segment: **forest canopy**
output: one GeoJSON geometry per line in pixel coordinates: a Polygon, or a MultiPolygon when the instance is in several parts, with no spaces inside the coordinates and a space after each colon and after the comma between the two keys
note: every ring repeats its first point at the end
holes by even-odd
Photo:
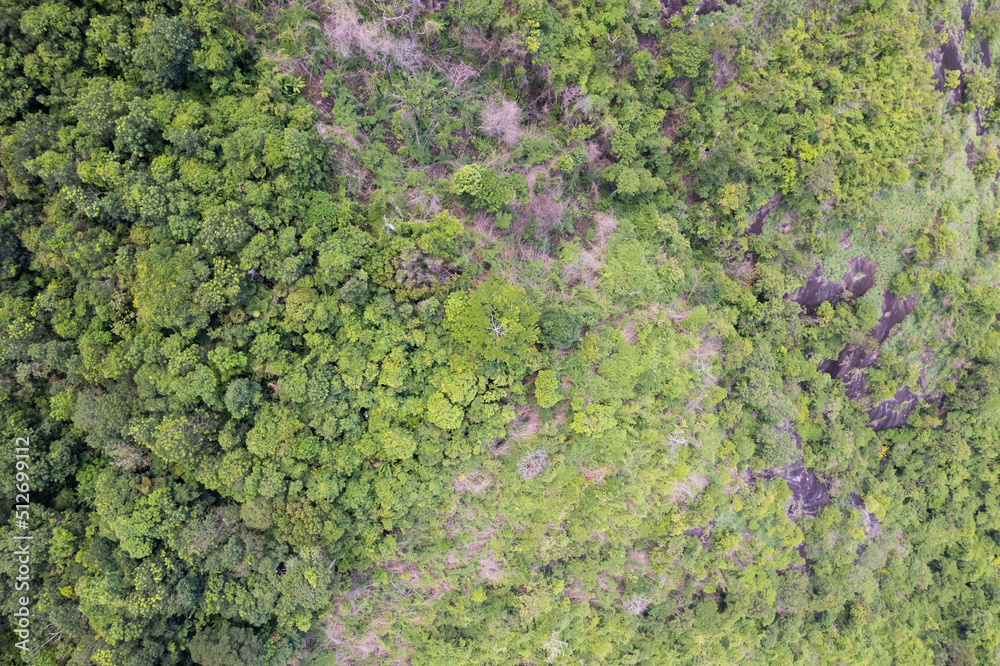
{"type": "Polygon", "coordinates": [[[4,664],[81,665],[484,664],[983,664],[1000,662],[1000,134],[998,1],[579,0],[399,0],[0,0],[0,494],[11,511],[0,527],[4,664]]]}

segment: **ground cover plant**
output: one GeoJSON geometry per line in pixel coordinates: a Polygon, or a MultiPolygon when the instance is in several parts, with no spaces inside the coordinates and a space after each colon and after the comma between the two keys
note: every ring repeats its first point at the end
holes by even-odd
{"type": "Polygon", "coordinates": [[[4,664],[350,664],[983,664],[1000,662],[1000,209],[998,197],[1000,6],[995,1],[571,0],[281,0],[0,0],[0,494],[11,511],[0,527],[4,664]],[[31,534],[30,641],[18,635],[18,536],[31,534]],[[20,519],[16,448],[30,441],[30,508],[20,519]]]}

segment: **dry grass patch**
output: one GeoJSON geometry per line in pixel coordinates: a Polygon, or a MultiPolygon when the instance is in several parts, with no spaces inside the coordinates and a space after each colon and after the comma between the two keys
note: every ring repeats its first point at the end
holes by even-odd
{"type": "Polygon", "coordinates": [[[704,475],[693,472],[688,475],[684,482],[676,482],[673,490],[671,494],[671,501],[677,502],[694,499],[699,494],[708,486],[709,479],[704,475]]]}
{"type": "Polygon", "coordinates": [[[623,337],[631,344],[635,344],[638,340],[638,339],[634,318],[630,317],[626,320],[625,324],[621,330],[623,337]]]}
{"type": "Polygon", "coordinates": [[[583,284],[591,289],[596,288],[597,280],[601,264],[600,254],[598,249],[589,250],[581,252],[577,260],[566,265],[563,270],[563,277],[570,285],[583,284]]]}
{"type": "Polygon", "coordinates": [[[592,596],[587,593],[582,584],[576,576],[571,574],[569,583],[564,589],[564,596],[574,603],[586,603],[593,608],[599,607],[599,600],[597,596],[592,596]]]}
{"type": "Polygon", "coordinates": [[[603,467],[595,468],[588,468],[581,462],[577,464],[581,473],[587,481],[597,484],[603,483],[604,477],[608,474],[608,470],[603,467]]]}
{"type": "Polygon", "coordinates": [[[352,666],[369,663],[373,660],[387,664],[389,653],[383,646],[380,639],[380,634],[385,632],[391,623],[384,616],[380,615],[367,624],[363,633],[353,633],[348,634],[346,628],[333,616],[328,617],[324,629],[328,643],[327,648],[332,650],[330,654],[336,663],[345,666],[352,666]]]}
{"type": "Polygon", "coordinates": [[[411,75],[420,69],[424,56],[420,47],[417,43],[388,34],[383,27],[374,23],[363,22],[353,5],[342,0],[333,3],[329,12],[322,16],[322,29],[331,44],[342,57],[347,57],[355,50],[359,51],[365,59],[382,67],[387,67],[391,62],[411,75]]]}
{"type": "Polygon", "coordinates": [[[598,211],[593,214],[594,226],[594,248],[598,250],[602,249],[618,226],[613,212],[604,212],[598,211]]]}
{"type": "Polygon", "coordinates": [[[508,424],[508,438],[515,440],[525,440],[535,435],[540,431],[542,424],[537,408],[527,405],[517,405],[515,408],[515,419],[508,424]]]}
{"type": "Polygon", "coordinates": [[[509,575],[505,570],[503,562],[499,560],[494,552],[490,550],[483,556],[478,561],[479,568],[478,573],[480,579],[489,585],[494,586],[509,575]]]}
{"type": "Polygon", "coordinates": [[[456,494],[470,493],[476,496],[482,496],[492,484],[492,478],[480,471],[475,471],[456,477],[453,481],[453,488],[456,494]]]}
{"type": "Polygon", "coordinates": [[[536,234],[548,235],[560,225],[567,207],[564,202],[557,200],[557,193],[552,191],[534,195],[527,203],[515,202],[511,204],[511,209],[521,220],[530,221],[533,217],[536,221],[536,234]]]}

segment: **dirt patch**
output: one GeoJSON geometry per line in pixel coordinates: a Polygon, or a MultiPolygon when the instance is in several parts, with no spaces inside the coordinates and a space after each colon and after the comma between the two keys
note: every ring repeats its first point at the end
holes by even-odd
{"type": "Polygon", "coordinates": [[[453,488],[456,494],[460,494],[467,492],[480,497],[490,486],[492,482],[492,478],[478,470],[464,475],[457,476],[453,481],[453,488]]]}
{"type": "Polygon", "coordinates": [[[967,168],[971,171],[975,165],[974,150],[974,143],[970,140],[965,147],[965,151],[967,155],[967,168]]]}
{"type": "Polygon", "coordinates": [[[529,438],[536,434],[542,428],[542,423],[537,409],[530,406],[517,405],[515,408],[515,418],[508,425],[508,438],[516,440],[521,440],[529,438]]]}
{"type": "Polygon", "coordinates": [[[594,468],[588,468],[581,462],[577,464],[581,473],[586,480],[596,484],[601,484],[609,471],[604,467],[594,468]]]}

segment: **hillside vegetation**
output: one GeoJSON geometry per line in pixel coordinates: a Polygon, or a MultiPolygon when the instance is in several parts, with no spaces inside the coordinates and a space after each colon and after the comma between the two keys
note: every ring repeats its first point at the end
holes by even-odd
{"type": "Polygon", "coordinates": [[[879,664],[949,666],[1000,663],[1000,132],[998,0],[733,0],[399,0],[240,0],[0,0],[0,496],[11,511],[0,528],[4,664],[202,665],[879,664]],[[18,647],[17,547],[31,534],[30,649],[18,647]],[[14,519],[19,489],[17,438],[31,440],[28,526],[14,519]]]}

